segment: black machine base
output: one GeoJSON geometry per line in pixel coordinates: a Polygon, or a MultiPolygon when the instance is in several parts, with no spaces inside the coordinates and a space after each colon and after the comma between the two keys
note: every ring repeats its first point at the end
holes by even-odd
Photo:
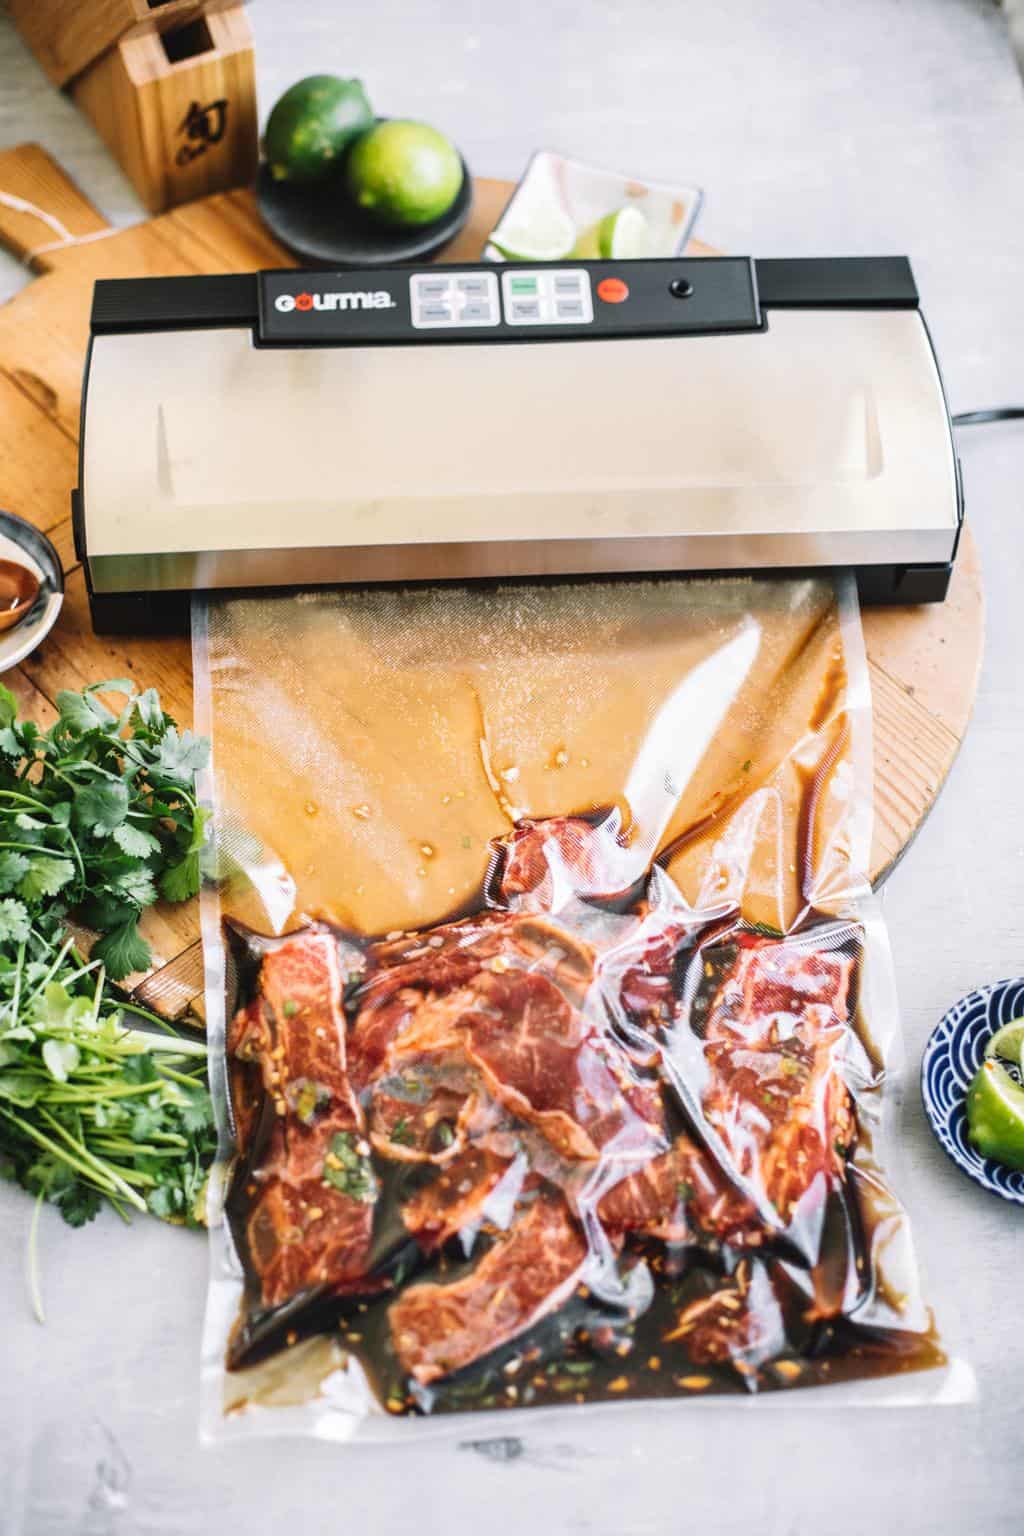
{"type": "MultiPolygon", "coordinates": [[[[185,590],[147,593],[90,594],[91,619],[95,633],[112,635],[188,633],[192,593],[185,590]]],[[[951,563],[919,566],[869,566],[855,571],[862,606],[914,605],[944,601],[954,567],[951,563]]],[[[828,572],[795,570],[751,573],[725,572],[692,573],[701,576],[741,577],[745,574],[782,579],[828,572]]],[[[280,588],[255,588],[244,592],[214,593],[210,596],[275,596],[288,591],[280,588]]],[[[624,580],[637,578],[604,575],[598,576],[551,578],[561,580],[624,580]]],[[[681,573],[664,573],[664,579],[680,580],[681,573]]],[[[537,577],[522,578],[524,582],[537,584],[537,577]]],[[[641,573],[644,579],[652,579],[649,573],[641,573]]]]}

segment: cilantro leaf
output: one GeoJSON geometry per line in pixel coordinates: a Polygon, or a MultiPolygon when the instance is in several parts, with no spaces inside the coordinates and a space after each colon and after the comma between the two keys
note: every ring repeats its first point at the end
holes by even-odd
{"type": "Polygon", "coordinates": [[[93,947],[92,955],[104,962],[108,976],[118,981],[131,973],[148,969],[152,958],[150,947],[139,933],[136,920],[132,918],[109,931],[100,938],[93,947]]]}
{"type": "Polygon", "coordinates": [[[60,690],[57,695],[56,702],[60,717],[60,724],[71,731],[85,733],[113,723],[115,718],[102,702],[93,696],[91,692],[79,693],[67,690],[60,690]]]}
{"type": "Polygon", "coordinates": [[[8,727],[15,721],[18,711],[18,705],[15,695],[4,685],[0,685],[0,726],[8,727]]]}
{"type": "Polygon", "coordinates": [[[145,865],[125,869],[115,876],[115,890],[122,892],[140,907],[151,905],[156,899],[157,893],[151,872],[145,865]]]}
{"type": "Polygon", "coordinates": [[[201,1087],[191,1092],[181,1110],[182,1129],[191,1134],[212,1130],[214,1122],[212,1101],[209,1092],[201,1087]]]}
{"type": "Polygon", "coordinates": [[[18,885],[18,893],[26,902],[35,902],[45,897],[57,895],[75,876],[75,866],[69,859],[40,854],[29,857],[24,875],[18,885]]]}
{"type": "Polygon", "coordinates": [[[78,1046],[72,1041],[61,1041],[51,1037],[44,1042],[41,1051],[43,1062],[52,1077],[60,1083],[65,1083],[78,1066],[81,1058],[78,1046]]]}
{"type": "Polygon", "coordinates": [[[28,859],[24,854],[10,850],[2,850],[0,854],[0,893],[8,893],[15,888],[28,868],[28,859]]]}
{"type": "Polygon", "coordinates": [[[158,730],[165,724],[166,718],[162,710],[158,693],[155,689],[150,688],[143,691],[135,701],[135,707],[142,724],[147,727],[158,730]]]}
{"type": "Polygon", "coordinates": [[[78,910],[78,914],[84,923],[97,930],[105,932],[137,918],[138,913],[133,903],[122,895],[107,888],[93,891],[81,905],[78,910]]]}
{"type": "Polygon", "coordinates": [[[198,853],[190,853],[178,863],[169,866],[159,880],[159,890],[168,901],[181,902],[195,895],[200,887],[200,863],[198,853]]]}
{"type": "Polygon", "coordinates": [[[123,781],[104,780],[85,786],[77,795],[74,807],[75,820],[79,826],[99,836],[109,835],[125,821],[129,807],[129,788],[123,781]]]}
{"type": "Polygon", "coordinates": [[[179,734],[177,727],[171,726],[161,739],[155,765],[162,774],[179,779],[190,779],[208,763],[210,752],[210,744],[206,739],[197,737],[188,729],[179,734]]]}
{"type": "Polygon", "coordinates": [[[160,853],[161,847],[159,839],[152,834],[134,825],[130,822],[126,821],[113,830],[113,840],[125,854],[133,857],[144,858],[153,853],[160,853]]]}
{"type": "Polygon", "coordinates": [[[164,1122],[164,1114],[158,1099],[156,1103],[143,1103],[133,1112],[130,1133],[132,1140],[142,1142],[161,1130],[164,1122]]]}
{"type": "Polygon", "coordinates": [[[91,1007],[89,997],[82,995],[72,996],[60,982],[52,981],[47,984],[42,993],[32,1000],[31,1019],[35,1028],[62,1031],[67,1031],[90,1015],[91,1007]]]}
{"type": "Polygon", "coordinates": [[[8,897],[0,900],[0,941],[9,940],[16,944],[22,944],[28,940],[31,929],[31,923],[28,912],[23,903],[8,897]]]}

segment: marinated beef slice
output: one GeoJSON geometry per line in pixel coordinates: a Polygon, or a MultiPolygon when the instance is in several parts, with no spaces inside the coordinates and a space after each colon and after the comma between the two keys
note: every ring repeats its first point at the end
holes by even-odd
{"type": "Polygon", "coordinates": [[[580,1278],[588,1250],[582,1233],[559,1196],[541,1194],[530,1203],[507,1232],[501,1235],[469,1274],[449,1284],[421,1283],[410,1286],[390,1307],[389,1320],[394,1349],[403,1369],[423,1386],[461,1369],[519,1335],[564,1304],[580,1278]]]}
{"type": "Polygon", "coordinates": [[[252,1266],[259,1280],[263,1306],[274,1307],[311,1288],[357,1286],[365,1273],[370,1243],[376,1183],[365,1138],[363,1114],[351,1090],[345,1068],[345,1028],[340,1003],[342,981],[336,941],[327,933],[305,932],[272,949],[263,959],[257,1000],[236,1016],[229,1034],[229,1051],[239,1060],[257,1065],[273,1114],[273,1124],[258,1163],[245,1173],[253,1192],[245,1232],[252,1266]]]}
{"type": "Polygon", "coordinates": [[[739,949],[736,960],[714,998],[704,1030],[704,1053],[709,1075],[703,1091],[703,1112],[725,1147],[731,1169],[774,1209],[783,1228],[793,1222],[804,1205],[822,1208],[828,1192],[845,1174],[845,1157],[857,1136],[853,1103],[841,1072],[848,1031],[848,1008],[853,960],[847,953],[811,948],[803,943],[761,943],[739,949]]]}

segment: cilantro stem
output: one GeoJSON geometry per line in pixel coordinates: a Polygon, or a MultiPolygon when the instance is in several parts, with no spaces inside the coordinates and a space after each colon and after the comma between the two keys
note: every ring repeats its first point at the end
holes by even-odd
{"type": "Polygon", "coordinates": [[[22,941],[18,949],[12,1001],[11,1006],[11,1020],[16,1024],[19,1017],[20,995],[26,948],[26,942],[22,941]]]}
{"type": "Polygon", "coordinates": [[[158,1067],[162,1075],[177,1083],[192,1089],[197,1086],[197,1078],[188,1076],[168,1066],[165,1062],[161,1062],[158,1067]]]}
{"type": "Polygon", "coordinates": [[[182,1038],[169,1022],[151,1011],[130,1002],[124,1001],[117,1004],[120,1012],[133,1014],[148,1020],[162,1030],[165,1034],[169,1034],[177,1038],[182,1038]]]}
{"type": "Polygon", "coordinates": [[[6,849],[34,854],[46,854],[56,858],[66,858],[66,851],[62,849],[55,849],[43,844],[34,844],[10,841],[1,841],[0,849],[6,849]]]}
{"type": "Polygon", "coordinates": [[[110,1182],[128,1199],[140,1209],[145,1209],[145,1203],[131,1187],[130,1179],[134,1182],[153,1182],[140,1173],[129,1173],[126,1169],[124,1177],[109,1164],[94,1156],[81,1142],[76,1140],[43,1106],[37,1106],[40,1115],[64,1141],[68,1143],[86,1164],[90,1165],[110,1182]]]}
{"type": "Polygon", "coordinates": [[[56,1087],[47,1093],[47,1099],[52,1103],[81,1104],[91,1104],[99,1099],[108,1100],[117,1100],[151,1094],[159,1089],[159,1083],[149,1082],[102,1089],[91,1087],[76,1090],[73,1084],[56,1087]]]}
{"type": "Polygon", "coordinates": [[[51,807],[45,803],[32,797],[8,790],[9,791],[0,791],[0,799],[10,800],[50,813],[51,807]]]}
{"type": "MultiPolygon", "coordinates": [[[[116,1189],[109,1177],[97,1173],[96,1169],[81,1161],[67,1152],[64,1148],[33,1126],[0,1106],[0,1117],[7,1120],[38,1145],[78,1172],[96,1187],[109,1196],[112,1189],[116,1189]]],[[[144,1208],[144,1203],[140,1205],[140,1198],[131,1190],[130,1195],[131,1203],[138,1208],[144,1208]]]]}
{"type": "Polygon", "coordinates": [[[42,1301],[38,1257],[38,1230],[41,1208],[45,1195],[45,1188],[40,1188],[34,1206],[30,1227],[27,1251],[27,1281],[34,1314],[39,1325],[45,1325],[45,1314],[42,1301]]]}
{"type": "Polygon", "coordinates": [[[98,1151],[114,1154],[126,1154],[131,1157],[140,1156],[179,1158],[180,1148],[189,1146],[187,1140],[182,1137],[170,1135],[162,1139],[168,1144],[160,1146],[144,1142],[135,1142],[126,1138],[103,1139],[97,1138],[93,1143],[98,1151]]]}
{"type": "Polygon", "coordinates": [[[26,1003],[40,993],[46,985],[50,982],[64,960],[69,950],[73,947],[74,939],[69,935],[48,969],[40,980],[34,986],[26,999],[26,1003]]]}
{"type": "Polygon", "coordinates": [[[168,1055],[172,1057],[200,1057],[204,1059],[208,1056],[207,1046],[203,1042],[191,1040],[178,1036],[158,1036],[146,1031],[127,1028],[119,1038],[126,1043],[139,1046],[141,1050],[157,1055],[168,1055]]]}

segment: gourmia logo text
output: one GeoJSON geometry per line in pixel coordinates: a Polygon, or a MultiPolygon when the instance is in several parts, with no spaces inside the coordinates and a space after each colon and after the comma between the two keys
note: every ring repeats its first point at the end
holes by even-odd
{"type": "Polygon", "coordinates": [[[313,311],[325,311],[379,309],[395,307],[395,300],[387,290],[372,291],[337,291],[312,294],[304,291],[296,295],[283,293],[278,295],[274,302],[275,309],[282,313],[313,311]]]}

